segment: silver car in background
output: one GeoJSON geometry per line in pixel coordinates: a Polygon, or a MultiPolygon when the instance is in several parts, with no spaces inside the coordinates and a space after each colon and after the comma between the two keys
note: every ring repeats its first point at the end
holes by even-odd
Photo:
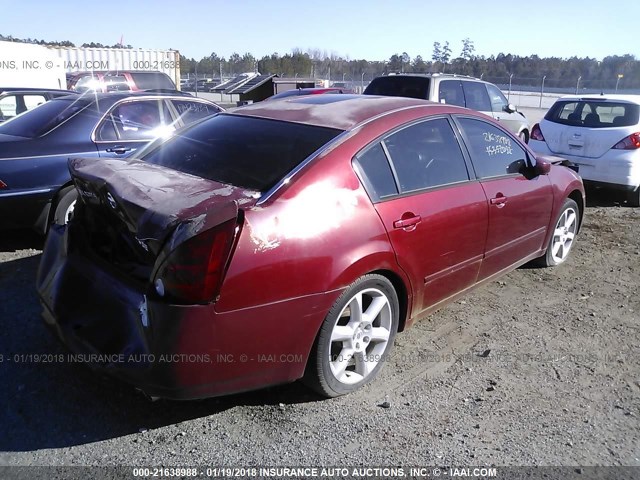
{"type": "Polygon", "coordinates": [[[529,141],[531,129],[526,117],[508,102],[501,90],[495,85],[470,76],[451,74],[435,73],[431,74],[390,74],[375,78],[362,93],[368,95],[399,96],[424,99],[446,104],[464,107],[484,113],[498,121],[525,143],[529,141]]]}
{"type": "Polygon", "coordinates": [[[554,155],[563,157],[578,165],[580,174],[586,184],[627,191],[627,202],[629,206],[640,206],[640,95],[601,95],[581,96],[571,95],[559,98],[549,110],[542,121],[533,127],[529,146],[536,152],[547,155],[554,155]]]}

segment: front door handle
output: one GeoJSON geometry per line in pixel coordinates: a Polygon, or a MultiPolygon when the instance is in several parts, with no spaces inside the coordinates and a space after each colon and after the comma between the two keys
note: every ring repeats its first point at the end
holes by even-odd
{"type": "Polygon", "coordinates": [[[394,228],[399,229],[401,228],[405,229],[409,227],[414,227],[421,222],[421,215],[416,215],[411,217],[397,220],[393,223],[394,228]]]}
{"type": "Polygon", "coordinates": [[[495,197],[490,199],[490,204],[495,205],[499,208],[500,208],[504,207],[507,201],[507,197],[506,197],[501,194],[497,194],[499,195],[495,197]]]}
{"type": "Polygon", "coordinates": [[[119,154],[123,154],[127,152],[132,150],[132,148],[131,147],[119,146],[115,146],[106,149],[106,152],[119,154]]]}

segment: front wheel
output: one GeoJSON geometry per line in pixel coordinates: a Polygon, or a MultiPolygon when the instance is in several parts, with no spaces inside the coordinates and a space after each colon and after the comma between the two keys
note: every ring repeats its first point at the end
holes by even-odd
{"type": "Polygon", "coordinates": [[[327,314],[314,345],[305,374],[304,382],[319,393],[327,397],[336,397],[354,391],[375,378],[391,350],[398,327],[399,319],[399,305],[396,292],[390,281],[381,275],[371,274],[362,277],[352,284],[338,299],[327,314]]]}
{"type": "Polygon", "coordinates": [[[548,244],[546,254],[538,259],[537,263],[545,267],[555,266],[564,262],[568,257],[578,231],[579,225],[579,208],[574,200],[567,198],[562,207],[559,214],[553,231],[548,244]]]}

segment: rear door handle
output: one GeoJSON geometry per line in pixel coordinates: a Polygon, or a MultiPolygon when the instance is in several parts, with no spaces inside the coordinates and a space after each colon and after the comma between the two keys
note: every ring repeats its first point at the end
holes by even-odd
{"type": "Polygon", "coordinates": [[[499,208],[503,207],[506,203],[507,201],[507,197],[503,196],[498,196],[491,199],[490,198],[490,203],[499,207],[499,208]]]}
{"type": "Polygon", "coordinates": [[[123,154],[127,152],[132,150],[132,148],[131,147],[119,146],[113,146],[115,147],[108,148],[107,147],[106,152],[119,154],[123,154]]]}
{"type": "Polygon", "coordinates": [[[419,215],[415,215],[415,216],[394,221],[393,226],[397,229],[410,227],[414,227],[416,225],[421,222],[421,216],[419,215]]]}

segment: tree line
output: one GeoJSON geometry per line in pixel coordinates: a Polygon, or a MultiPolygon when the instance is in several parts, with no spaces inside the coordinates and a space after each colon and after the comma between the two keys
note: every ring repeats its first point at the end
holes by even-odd
{"type": "MultiPolygon", "coordinates": [[[[214,52],[198,60],[181,55],[181,73],[209,77],[227,77],[246,72],[257,72],[288,77],[311,78],[322,78],[359,84],[368,82],[376,76],[394,72],[417,73],[442,72],[473,76],[501,84],[511,83],[519,85],[539,86],[542,80],[547,88],[582,88],[610,90],[617,86],[622,90],[640,88],[640,62],[632,54],[607,56],[600,61],[589,57],[575,57],[568,58],[550,57],[542,58],[537,55],[522,56],[502,53],[490,56],[476,55],[474,41],[464,38],[455,58],[450,42],[433,42],[431,57],[413,56],[406,52],[393,54],[386,60],[351,59],[326,50],[314,49],[303,51],[297,48],[283,55],[276,52],[259,58],[248,52],[243,54],[235,53],[226,58],[214,52]]],[[[39,44],[72,47],[76,45],[68,41],[53,42],[31,39],[19,39],[0,35],[0,40],[19,41],[39,44]]],[[[80,45],[84,47],[109,47],[94,42],[80,45]]],[[[131,45],[116,44],[110,48],[132,48],[131,45]]]]}
{"type": "Polygon", "coordinates": [[[419,55],[412,57],[406,52],[395,54],[385,61],[355,60],[324,52],[295,50],[291,53],[280,55],[276,53],[257,59],[250,52],[243,55],[235,53],[227,59],[214,53],[199,60],[189,59],[181,55],[181,74],[196,74],[215,77],[224,76],[254,71],[288,77],[329,78],[334,81],[343,81],[358,84],[367,83],[374,77],[392,72],[417,73],[441,72],[473,76],[496,83],[532,86],[539,87],[543,78],[547,88],[582,88],[611,90],[617,85],[622,89],[640,89],[640,63],[632,54],[607,56],[601,61],[587,57],[583,58],[573,57],[566,59],[554,57],[542,58],[537,55],[523,56],[501,53],[487,57],[474,55],[472,49],[463,50],[459,56],[451,58],[450,47],[445,43],[434,48],[434,53],[429,60],[419,55]]]}
{"type": "MultiPolygon", "coordinates": [[[[35,44],[44,46],[67,47],[76,48],[75,44],[67,40],[61,41],[48,41],[30,38],[22,39],[14,37],[10,35],[6,36],[0,34],[0,41],[5,41],[35,44]]],[[[83,43],[79,48],[118,48],[133,49],[133,45],[125,45],[121,43],[117,43],[113,45],[108,45],[92,42],[90,43],[83,43]]]]}

